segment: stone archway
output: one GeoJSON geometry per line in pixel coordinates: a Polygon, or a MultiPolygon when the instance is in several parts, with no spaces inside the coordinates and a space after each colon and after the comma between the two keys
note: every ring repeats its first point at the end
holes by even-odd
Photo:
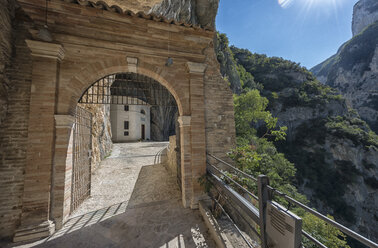
{"type": "MultiPolygon", "coordinates": [[[[139,60],[135,57],[122,58],[115,58],[93,63],[88,65],[69,80],[68,84],[71,90],[71,99],[69,109],[73,109],[84,91],[99,79],[111,74],[126,73],[131,72],[152,78],[168,89],[169,91],[174,97],[177,103],[180,115],[188,115],[188,104],[187,99],[183,99],[183,97],[179,95],[177,87],[172,81],[175,81],[173,76],[169,76],[170,72],[163,65],[159,67],[143,61],[139,60]]],[[[204,73],[203,69],[202,73],[204,73]]]]}
{"type": "MultiPolygon", "coordinates": [[[[193,183],[198,184],[197,179],[193,180],[192,175],[192,160],[193,152],[199,154],[198,150],[192,150],[192,140],[194,140],[191,134],[192,130],[191,123],[192,118],[190,114],[186,114],[188,110],[195,113],[188,105],[187,99],[182,99],[183,92],[177,92],[175,85],[169,82],[164,76],[169,74],[164,67],[159,68],[148,63],[138,62],[138,58],[128,58],[124,60],[115,59],[104,62],[98,62],[89,65],[72,78],[69,84],[73,87],[80,87],[83,91],[71,91],[74,93],[65,99],[71,99],[69,109],[76,108],[77,101],[85,90],[100,78],[110,74],[132,72],[150,77],[164,86],[175,98],[178,108],[179,114],[178,121],[180,125],[181,169],[181,177],[182,200],[184,207],[189,207],[196,208],[197,201],[203,193],[197,187],[197,193],[193,187],[193,183]],[[87,78],[83,77],[85,74],[87,78]],[[108,67],[104,66],[111,65],[108,67]]],[[[61,150],[61,153],[55,153],[55,161],[53,179],[52,217],[55,222],[56,228],[60,228],[67,218],[69,213],[69,205],[64,199],[68,198],[66,188],[70,186],[69,178],[66,173],[67,169],[67,161],[63,160],[61,156],[67,156],[68,149],[64,151],[62,142],[57,142],[55,150],[61,150]],[[68,181],[68,184],[61,184],[68,181]]],[[[66,141],[66,148],[68,148],[71,131],[74,118],[70,115],[55,115],[56,127],[56,141],[66,141]]],[[[192,63],[188,63],[185,79],[189,81],[191,72],[201,76],[191,75],[202,81],[196,83],[203,84],[203,76],[206,66],[202,64],[192,63]]],[[[197,178],[201,176],[205,173],[205,145],[202,145],[202,165],[197,172],[197,178]]],[[[201,127],[196,128],[204,134],[205,132],[204,120],[201,127]]],[[[196,136],[204,141],[204,135],[196,136]]],[[[198,166],[199,156],[195,160],[198,166]]],[[[72,89],[70,86],[66,88],[72,89]]],[[[198,146],[201,143],[197,142],[198,146]]]]}
{"type": "Polygon", "coordinates": [[[14,240],[19,241],[48,236],[55,228],[59,229],[64,221],[64,210],[65,186],[68,182],[65,172],[66,166],[67,148],[74,119],[72,114],[83,91],[98,79],[107,75],[122,72],[135,72],[152,78],[167,88],[176,99],[179,111],[182,176],[182,200],[185,207],[197,208],[199,199],[205,195],[198,179],[205,173],[206,163],[206,150],[221,157],[233,146],[235,135],[233,116],[232,94],[219,72],[219,67],[212,44],[214,31],[204,28],[174,22],[148,15],[136,15],[99,6],[88,5],[81,1],[73,1],[51,0],[49,7],[49,28],[54,42],[41,41],[38,35],[38,27],[45,22],[43,13],[45,2],[41,0],[31,3],[25,0],[20,0],[20,6],[29,18],[25,18],[31,35],[23,37],[26,41],[22,48],[30,53],[32,60],[31,81],[27,133],[25,140],[20,141],[27,151],[25,155],[23,185],[19,193],[22,197],[22,215],[14,221],[18,227],[14,240]],[[173,60],[173,65],[165,66],[168,56],[173,60]]]}

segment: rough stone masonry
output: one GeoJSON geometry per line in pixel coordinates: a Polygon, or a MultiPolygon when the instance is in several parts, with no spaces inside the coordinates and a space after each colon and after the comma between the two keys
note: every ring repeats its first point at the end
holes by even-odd
{"type": "Polygon", "coordinates": [[[54,0],[49,1],[48,28],[53,38],[52,42],[41,40],[38,35],[45,22],[45,0],[1,0],[1,14],[0,101],[8,107],[1,109],[0,140],[0,238],[14,236],[15,241],[27,240],[44,237],[63,225],[69,211],[70,187],[69,142],[74,118],[72,114],[82,93],[95,81],[110,74],[132,71],[152,78],[167,88],[175,98],[179,109],[180,146],[182,202],[185,207],[198,208],[198,200],[205,196],[198,179],[206,172],[206,150],[222,158],[234,146],[235,134],[232,94],[220,73],[213,46],[214,30],[210,27],[177,22],[153,15],[137,14],[104,4],[72,0],[68,1],[54,0]],[[173,66],[165,66],[167,57],[173,58],[173,66]]]}

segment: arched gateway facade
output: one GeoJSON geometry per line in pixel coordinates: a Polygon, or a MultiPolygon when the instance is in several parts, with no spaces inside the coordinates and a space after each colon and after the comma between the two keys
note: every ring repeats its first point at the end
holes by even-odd
{"type": "Polygon", "coordinates": [[[49,41],[41,40],[40,29],[44,23],[45,0],[18,0],[25,15],[29,17],[23,24],[28,31],[23,44],[29,48],[32,60],[28,129],[28,134],[25,142],[26,148],[25,173],[23,178],[22,209],[19,219],[14,220],[15,241],[32,239],[49,235],[55,229],[61,228],[69,213],[66,206],[68,179],[67,150],[74,118],[72,114],[83,92],[97,80],[111,74],[132,72],[150,77],[165,86],[174,97],[178,105],[180,129],[182,200],[184,206],[194,208],[198,207],[198,200],[205,195],[198,180],[205,173],[206,165],[206,151],[222,156],[233,147],[235,137],[232,95],[227,84],[221,77],[213,46],[214,31],[208,29],[170,21],[156,16],[123,12],[117,7],[109,7],[103,3],[96,4],[88,1],[74,0],[69,1],[53,0],[49,1],[48,18],[48,28],[53,40],[49,41]],[[168,57],[173,58],[173,64],[167,67],[166,63],[168,57]]]}

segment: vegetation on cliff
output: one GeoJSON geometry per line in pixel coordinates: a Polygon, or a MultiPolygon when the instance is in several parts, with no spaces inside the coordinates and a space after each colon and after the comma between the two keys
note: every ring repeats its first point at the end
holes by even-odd
{"type": "Polygon", "coordinates": [[[353,69],[354,65],[359,64],[363,64],[359,69],[360,71],[364,71],[368,69],[369,64],[372,59],[375,50],[378,43],[378,22],[375,22],[367,27],[359,34],[355,36],[350,40],[342,45],[339,49],[336,55],[332,56],[327,60],[311,69],[313,73],[319,76],[329,76],[328,80],[330,84],[334,81],[337,73],[338,68],[342,68],[349,71],[353,69]]]}
{"type": "MultiPolygon", "coordinates": [[[[274,144],[271,140],[284,140],[286,127],[277,127],[277,118],[274,118],[270,112],[266,110],[268,102],[267,98],[261,96],[258,90],[254,89],[234,97],[236,130],[237,134],[237,148],[230,153],[230,157],[235,161],[239,169],[251,175],[256,176],[264,174],[269,177],[271,186],[292,197],[303,203],[309,203],[305,196],[299,193],[293,183],[295,177],[296,169],[293,164],[286,159],[283,153],[278,152],[274,144]],[[265,127],[265,133],[258,136],[257,131],[254,127],[258,122],[265,127]]],[[[343,247],[348,248],[345,235],[335,228],[328,225],[300,208],[295,207],[290,210],[302,217],[304,230],[323,242],[328,247],[343,247]]],[[[256,184],[251,180],[244,178],[240,178],[233,174],[229,173],[231,177],[257,195],[257,191],[256,184]]],[[[277,197],[276,201],[289,208],[291,206],[283,199],[277,197]]],[[[305,247],[317,247],[312,243],[304,238],[305,247]]]]}
{"type": "Polygon", "coordinates": [[[377,56],[378,58],[378,21],[362,29],[362,32],[352,38],[341,46],[336,54],[310,70],[324,83],[336,89],[342,94],[344,94],[349,103],[353,108],[357,110],[361,118],[367,122],[373,131],[378,132],[378,96],[376,93],[378,89],[377,79],[378,73],[377,56]]]}
{"type": "MultiPolygon", "coordinates": [[[[370,189],[376,189],[378,180],[367,171],[375,172],[378,166],[365,154],[378,154],[378,137],[358,115],[355,111],[348,108],[343,97],[330,87],[322,84],[305,68],[296,63],[276,57],[272,58],[228,45],[227,36],[218,33],[217,46],[223,49],[216,50],[222,73],[230,83],[232,89],[237,88],[236,84],[240,83],[240,94],[234,97],[237,138],[237,147],[230,155],[241,169],[255,176],[262,173],[270,177],[272,186],[300,200],[320,209],[324,213],[332,213],[338,220],[352,227],[356,221],[356,209],[345,201],[344,196],[352,184],[362,181],[370,189]],[[338,151],[339,147],[355,149],[361,161],[356,162],[338,151]],[[228,77],[227,73],[236,69],[238,76],[228,77]],[[310,203],[297,189],[309,195],[310,203]],[[292,129],[285,140],[286,126],[292,129]],[[288,115],[294,115],[294,121],[288,119],[288,115]],[[295,118],[296,113],[304,115],[295,118]],[[238,81],[231,80],[236,77],[238,81]]],[[[345,237],[335,230],[327,229],[331,227],[297,209],[292,210],[303,218],[305,230],[314,231],[313,235],[324,241],[328,247],[346,247],[345,237]]],[[[243,180],[243,184],[251,190],[255,190],[253,183],[243,180]]],[[[309,243],[305,247],[312,247],[309,243]]]]}

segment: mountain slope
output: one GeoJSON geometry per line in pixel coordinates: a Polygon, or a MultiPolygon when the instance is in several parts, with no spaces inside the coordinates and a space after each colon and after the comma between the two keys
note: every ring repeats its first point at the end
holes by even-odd
{"type": "Polygon", "coordinates": [[[378,132],[378,21],[367,27],[360,33],[344,44],[335,55],[331,57],[324,62],[311,69],[315,76],[322,82],[336,89],[346,98],[349,105],[357,110],[362,119],[366,121],[375,132],[378,132]]]}
{"type": "MultiPolygon", "coordinates": [[[[276,57],[271,58],[264,55],[254,54],[247,50],[230,47],[229,51],[219,44],[218,57],[223,59],[220,63],[221,67],[231,66],[223,61],[233,61],[239,74],[241,95],[251,89],[259,89],[262,95],[269,99],[268,109],[274,116],[278,117],[278,125],[288,127],[286,142],[277,143],[278,150],[284,153],[289,160],[294,163],[297,170],[296,181],[298,189],[307,196],[311,205],[324,213],[330,213],[339,221],[359,232],[373,239],[378,236],[377,216],[378,208],[375,203],[378,199],[375,193],[378,188],[378,136],[370,130],[369,126],[359,118],[358,114],[347,106],[346,100],[333,89],[320,83],[310,72],[296,63],[276,57]]],[[[228,39],[223,35],[218,35],[218,42],[222,43],[228,39]]],[[[223,68],[228,79],[233,78],[226,74],[231,69],[223,68]]],[[[261,134],[265,132],[264,127],[260,127],[261,134]]],[[[230,82],[231,86],[238,82],[230,82]]]]}
{"type": "Polygon", "coordinates": [[[378,21],[378,1],[374,0],[359,0],[354,6],[353,11],[352,30],[353,36],[354,36],[360,33],[364,28],[377,21],[378,21]]]}

